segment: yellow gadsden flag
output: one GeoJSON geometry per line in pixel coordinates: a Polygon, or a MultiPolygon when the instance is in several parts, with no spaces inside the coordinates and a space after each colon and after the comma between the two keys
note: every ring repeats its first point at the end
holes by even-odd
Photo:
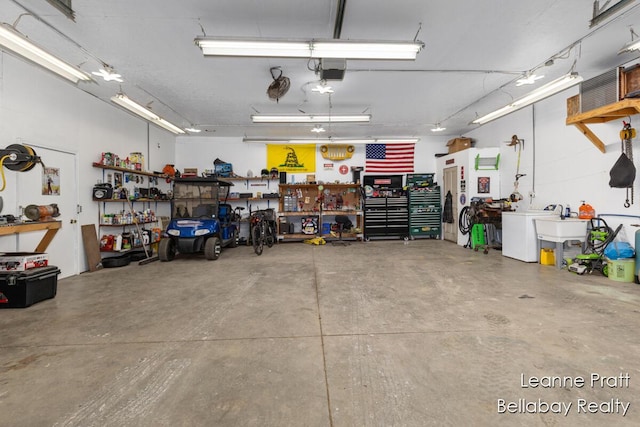
{"type": "Polygon", "coordinates": [[[315,144],[301,144],[283,145],[267,144],[267,169],[276,168],[281,172],[296,173],[315,173],[316,165],[316,149],[315,144]]]}

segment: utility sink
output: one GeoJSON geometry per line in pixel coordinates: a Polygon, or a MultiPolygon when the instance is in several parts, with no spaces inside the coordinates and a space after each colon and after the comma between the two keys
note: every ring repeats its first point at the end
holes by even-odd
{"type": "Polygon", "coordinates": [[[564,242],[568,240],[574,240],[585,241],[587,229],[588,220],[573,218],[562,219],[557,217],[544,217],[535,219],[536,225],[536,232],[539,240],[554,242],[564,242]]]}

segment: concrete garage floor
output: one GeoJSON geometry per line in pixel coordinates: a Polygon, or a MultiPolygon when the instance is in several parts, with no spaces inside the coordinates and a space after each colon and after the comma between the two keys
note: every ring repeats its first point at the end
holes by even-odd
{"type": "Polygon", "coordinates": [[[0,426],[395,426],[640,425],[640,284],[614,282],[601,276],[579,276],[550,267],[511,260],[492,250],[487,256],[443,241],[417,240],[405,244],[401,241],[374,241],[346,246],[313,246],[300,243],[278,244],[258,258],[248,246],[224,250],[219,260],[209,262],[200,257],[180,258],[171,262],[102,270],[59,281],[58,296],[25,309],[0,309],[0,426]],[[572,377],[553,387],[530,387],[549,376],[572,377]],[[591,386],[591,375],[606,378],[591,386]],[[501,408],[521,413],[501,413],[501,408]]]}

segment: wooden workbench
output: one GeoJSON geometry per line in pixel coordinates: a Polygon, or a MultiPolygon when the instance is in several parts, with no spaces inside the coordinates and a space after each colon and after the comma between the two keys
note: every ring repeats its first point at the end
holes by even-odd
{"type": "Polygon", "coordinates": [[[45,252],[50,243],[58,231],[61,227],[61,221],[45,221],[41,222],[29,222],[17,224],[0,225],[0,236],[8,235],[41,230],[46,230],[46,232],[37,246],[34,252],[45,252]]]}

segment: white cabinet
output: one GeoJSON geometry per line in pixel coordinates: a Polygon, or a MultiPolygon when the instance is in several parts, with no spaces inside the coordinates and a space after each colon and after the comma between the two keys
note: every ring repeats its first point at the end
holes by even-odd
{"type": "Polygon", "coordinates": [[[552,211],[529,211],[527,212],[502,212],[502,255],[526,262],[538,262],[540,249],[535,224],[535,219],[558,214],[552,211]]]}

